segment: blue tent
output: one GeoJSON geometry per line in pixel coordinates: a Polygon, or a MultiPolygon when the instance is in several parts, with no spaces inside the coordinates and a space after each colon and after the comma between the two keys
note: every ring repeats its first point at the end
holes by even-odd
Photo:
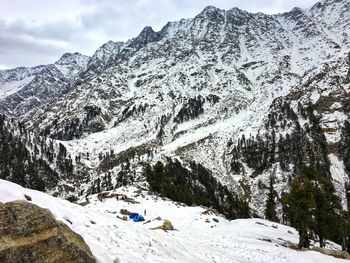
{"type": "Polygon", "coordinates": [[[138,214],[139,213],[131,213],[129,216],[130,219],[133,219],[134,222],[138,222],[145,221],[144,217],[143,216],[138,214]]]}

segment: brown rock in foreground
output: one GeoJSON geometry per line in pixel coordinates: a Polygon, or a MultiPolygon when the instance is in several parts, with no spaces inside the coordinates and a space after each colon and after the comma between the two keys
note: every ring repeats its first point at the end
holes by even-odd
{"type": "Polygon", "coordinates": [[[0,202],[0,262],[7,263],[15,263],[19,262],[24,263],[34,263],[38,262],[43,263],[65,262],[84,263],[96,262],[89,248],[81,236],[72,231],[68,226],[61,222],[56,220],[50,211],[28,202],[24,201],[15,201],[4,204],[0,202]]]}
{"type": "Polygon", "coordinates": [[[162,226],[160,226],[153,228],[149,228],[152,230],[161,229],[165,231],[170,230],[175,230],[170,221],[165,219],[162,226]]]}
{"type": "Polygon", "coordinates": [[[336,258],[345,259],[350,260],[350,256],[348,252],[344,251],[331,250],[329,249],[317,247],[313,247],[311,250],[319,252],[325,255],[332,256],[336,258]]]}

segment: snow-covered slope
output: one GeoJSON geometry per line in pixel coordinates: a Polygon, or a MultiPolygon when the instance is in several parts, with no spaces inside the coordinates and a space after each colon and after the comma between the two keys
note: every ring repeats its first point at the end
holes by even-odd
{"type": "Polygon", "coordinates": [[[31,81],[34,77],[35,76],[29,76],[19,80],[9,81],[2,83],[1,88],[0,99],[4,98],[14,93],[15,93],[21,89],[31,81]]]}
{"type": "MultiPolygon", "coordinates": [[[[137,204],[130,204],[114,198],[100,201],[94,196],[89,197],[89,204],[83,207],[48,195],[40,192],[26,189],[4,180],[0,180],[0,202],[6,202],[20,199],[25,200],[24,194],[32,198],[32,202],[51,211],[57,219],[61,220],[74,231],[82,235],[99,262],[224,262],[267,262],[326,262],[346,262],[315,252],[302,252],[285,247],[289,242],[296,243],[298,239],[297,231],[292,228],[260,219],[250,219],[229,221],[217,215],[203,215],[204,208],[198,207],[188,207],[150,195],[145,191],[134,187],[120,188],[116,192],[136,198],[137,204]],[[146,220],[151,220],[159,216],[163,220],[156,220],[147,224],[124,221],[118,218],[120,209],[142,213],[146,210],[146,220]],[[170,220],[176,231],[151,230],[150,228],[161,225],[164,219],[170,220]]],[[[327,242],[327,247],[334,249],[340,249],[337,245],[327,242]]]]}
{"type": "Polygon", "coordinates": [[[0,99],[2,99],[18,91],[31,81],[34,77],[37,74],[46,66],[36,66],[38,67],[29,68],[21,67],[13,69],[7,70],[0,70],[0,99]]]}
{"type": "Polygon", "coordinates": [[[0,111],[8,115],[25,119],[32,115],[30,113],[39,111],[48,104],[58,99],[70,89],[70,83],[75,80],[75,79],[80,72],[85,69],[90,57],[82,55],[78,53],[65,53],[58,61],[53,64],[46,65],[29,68],[17,68],[10,70],[6,70],[0,71],[0,111]]]}
{"type": "Polygon", "coordinates": [[[30,68],[24,67],[19,67],[14,69],[4,70],[0,70],[0,83],[15,81],[19,81],[25,78],[38,74],[45,66],[46,65],[41,65],[43,66],[38,66],[30,68]]]}
{"type": "Polygon", "coordinates": [[[85,69],[90,58],[89,56],[83,55],[77,52],[73,53],[65,53],[59,60],[54,63],[55,65],[62,73],[66,78],[71,80],[75,78],[81,71],[85,70],[85,69]]]}

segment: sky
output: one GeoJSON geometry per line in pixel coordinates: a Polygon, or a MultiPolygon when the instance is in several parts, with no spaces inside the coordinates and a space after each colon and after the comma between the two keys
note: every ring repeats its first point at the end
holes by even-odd
{"type": "Polygon", "coordinates": [[[226,10],[235,7],[251,12],[261,12],[272,14],[288,11],[297,6],[303,8],[311,7],[318,0],[179,0],[49,0],[0,0],[0,69],[13,68],[19,66],[32,66],[56,62],[64,52],[78,52],[91,56],[98,47],[110,40],[117,41],[125,41],[136,36],[146,26],[150,26],[157,31],[169,21],[176,21],[182,18],[190,18],[195,16],[203,10],[206,6],[210,5],[226,10]]]}

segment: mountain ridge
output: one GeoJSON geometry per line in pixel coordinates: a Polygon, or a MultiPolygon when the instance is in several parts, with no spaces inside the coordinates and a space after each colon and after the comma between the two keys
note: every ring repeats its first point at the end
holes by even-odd
{"type": "Polygon", "coordinates": [[[266,189],[260,189],[261,182],[267,184],[270,174],[276,174],[276,190],[279,196],[289,187],[287,178],[292,176],[299,166],[306,163],[282,155],[278,147],[286,146],[287,153],[294,154],[294,144],[285,137],[300,138],[313,150],[303,149],[305,161],[313,160],[313,155],[322,156],[319,167],[324,167],[331,176],[345,207],[346,202],[344,185],[350,174],[342,168],[348,145],[340,151],[337,147],[343,143],[342,130],[349,119],[348,103],[350,66],[349,62],[350,4],[349,0],[321,1],[308,9],[295,8],[289,12],[273,15],[246,12],[235,8],[224,10],[209,6],[194,18],[167,23],[158,33],[150,27],[145,27],[138,36],[125,42],[108,42],[98,48],[91,58],[83,57],[80,62],[74,59],[75,53],[67,56],[73,60],[60,63],[67,67],[67,72],[54,65],[47,67],[14,95],[0,100],[0,112],[18,118],[28,130],[62,144],[75,167],[76,176],[84,180],[62,175],[60,190],[68,188],[64,194],[85,194],[110,175],[113,187],[118,184],[125,173],[131,178],[137,177],[142,180],[142,162],[153,163],[158,160],[166,161],[167,157],[178,158],[184,166],[193,161],[205,166],[224,185],[250,202],[251,209],[262,217],[261,203],[266,199],[266,189]],[[232,150],[238,147],[243,135],[253,144],[239,148],[262,159],[253,161],[250,154],[232,150]],[[272,146],[273,132],[280,139],[282,145],[272,146]],[[273,157],[271,164],[265,164],[265,156],[273,157]],[[326,150],[317,146],[323,143],[326,138],[326,150]],[[74,185],[73,190],[63,185],[74,185]],[[331,165],[326,166],[329,158],[331,165]]]}

